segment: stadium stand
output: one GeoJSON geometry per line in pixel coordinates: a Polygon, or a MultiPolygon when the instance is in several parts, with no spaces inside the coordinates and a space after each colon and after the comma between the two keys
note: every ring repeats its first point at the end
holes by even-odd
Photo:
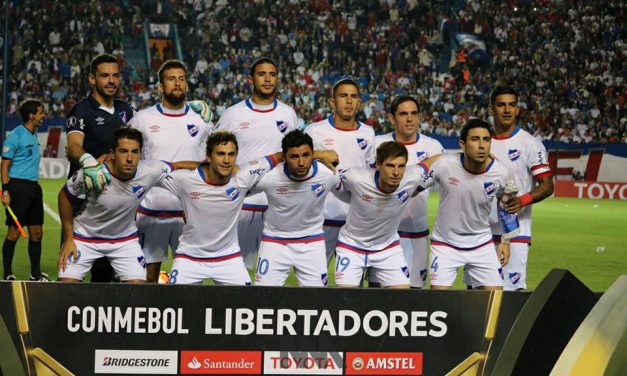
{"type": "Polygon", "coordinates": [[[520,88],[521,124],[539,139],[573,143],[627,143],[627,117],[625,111],[625,56],[627,49],[622,28],[626,5],[622,2],[594,0],[583,5],[573,0],[532,2],[520,0],[504,3],[485,1],[434,1],[426,3],[415,0],[345,1],[312,0],[240,1],[237,7],[225,0],[207,1],[194,0],[180,1],[129,0],[83,2],[14,0],[10,12],[10,44],[9,73],[9,117],[15,117],[16,104],[24,97],[35,96],[46,100],[51,117],[62,117],[87,90],[85,66],[93,54],[104,51],[115,54],[121,61],[125,88],[123,96],[138,109],[153,104],[158,98],[155,88],[156,78],[149,65],[160,63],[161,55],[142,64],[126,58],[146,48],[142,36],[145,18],[158,19],[178,25],[179,50],[192,71],[189,96],[208,101],[218,117],[224,109],[251,93],[246,78],[250,63],[262,54],[276,58],[282,68],[281,99],[295,107],[303,125],[323,118],[330,110],[326,101],[331,83],[342,75],[353,75],[362,87],[363,99],[361,119],[383,134],[391,128],[384,115],[389,99],[400,92],[416,95],[422,106],[422,132],[454,136],[468,116],[487,117],[487,93],[497,80],[510,80],[520,88]],[[453,36],[465,32],[485,43],[485,59],[477,59],[470,50],[459,48],[453,36]]]}

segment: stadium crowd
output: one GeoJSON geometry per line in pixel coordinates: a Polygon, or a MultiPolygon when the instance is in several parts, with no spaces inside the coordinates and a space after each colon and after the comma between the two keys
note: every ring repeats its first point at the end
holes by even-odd
{"type": "Polygon", "coordinates": [[[343,75],[352,75],[363,89],[361,119],[374,127],[378,134],[392,129],[384,115],[391,98],[402,93],[416,95],[421,106],[422,132],[443,135],[458,135],[461,125],[471,116],[487,117],[488,89],[498,80],[510,81],[520,89],[521,124],[539,139],[576,143],[627,143],[627,117],[625,111],[625,56],[627,52],[622,26],[626,6],[623,2],[594,0],[582,5],[574,0],[515,1],[504,3],[485,1],[446,1],[420,2],[416,0],[346,1],[311,0],[243,1],[237,6],[224,0],[149,1],[135,0],[97,1],[90,2],[13,0],[9,11],[10,32],[1,43],[10,42],[10,61],[0,63],[0,69],[9,67],[9,117],[15,116],[18,103],[26,97],[42,98],[50,117],[64,117],[78,100],[88,92],[85,68],[92,56],[104,52],[113,53],[120,61],[124,83],[123,98],[139,109],[155,103],[159,98],[154,70],[132,65],[125,60],[123,38],[127,36],[140,47],[143,19],[147,17],[166,19],[178,24],[184,59],[190,68],[190,97],[207,100],[218,116],[228,107],[249,95],[250,88],[246,78],[251,62],[262,55],[274,56],[283,70],[280,99],[294,106],[302,126],[320,120],[330,112],[327,101],[331,84],[343,75]],[[457,51],[449,64],[442,63],[451,45],[451,31],[473,32],[486,42],[490,61],[483,65],[457,51]],[[450,67],[446,73],[440,73],[442,65],[450,67]]]}

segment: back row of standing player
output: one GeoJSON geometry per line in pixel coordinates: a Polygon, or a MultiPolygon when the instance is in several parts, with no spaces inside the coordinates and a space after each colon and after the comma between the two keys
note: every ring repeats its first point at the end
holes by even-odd
{"type": "MultiPolygon", "coordinates": [[[[330,104],[335,113],[327,119],[310,125],[304,130],[312,137],[314,149],[336,150],[340,159],[339,171],[356,167],[367,168],[375,164],[375,148],[387,140],[404,144],[408,152],[407,165],[414,165],[444,151],[439,142],[418,132],[419,110],[417,101],[409,96],[398,97],[391,103],[389,117],[396,131],[376,138],[372,128],[355,120],[360,104],[359,87],[350,78],[334,84],[330,104]]],[[[505,271],[505,286],[509,289],[524,288],[526,261],[531,234],[530,204],[541,200],[552,193],[552,182],[546,162],[545,149],[533,137],[516,126],[517,94],[509,88],[499,88],[492,94],[491,105],[496,131],[492,152],[515,173],[515,179],[523,194],[508,204],[508,209],[519,214],[522,231],[519,237],[512,239],[512,259],[505,271]]],[[[159,71],[159,90],[162,94],[162,102],[136,114],[127,114],[130,125],[140,130],[144,137],[144,158],[174,161],[204,159],[204,142],[213,129],[212,123],[190,110],[185,100],[187,92],[187,70],[181,62],[169,61],[159,71]]],[[[259,59],[251,68],[249,80],[253,88],[251,97],[227,109],[220,118],[216,128],[234,133],[238,142],[237,164],[242,165],[281,150],[281,141],[284,135],[297,127],[297,117],[293,109],[275,98],[279,77],[278,67],[271,59],[259,59]]],[[[179,248],[178,240],[183,230],[183,212],[178,198],[164,189],[154,188],[146,196],[139,209],[137,222],[148,267],[148,281],[156,281],[162,260],[167,259],[168,246],[175,250],[179,248]]],[[[402,214],[398,233],[412,287],[423,287],[427,276],[427,246],[428,226],[426,212],[428,189],[409,200],[402,214]]],[[[247,268],[252,268],[262,235],[264,213],[268,208],[265,192],[259,192],[245,197],[237,226],[239,242],[247,268]]],[[[324,211],[324,237],[328,262],[335,253],[338,234],[345,223],[349,205],[334,195],[327,195],[324,211]]],[[[338,251],[372,255],[378,249],[363,249],[347,242],[345,230],[344,238],[338,245],[338,251]]],[[[68,139],[74,131],[86,135],[89,131],[81,120],[70,117],[68,121],[68,139]]],[[[260,257],[257,266],[257,279],[262,285],[268,267],[267,258],[260,257]]],[[[474,246],[449,244],[443,239],[444,246],[461,252],[474,246]]],[[[431,276],[436,276],[443,263],[431,262],[431,276]]],[[[266,247],[269,242],[287,247],[289,242],[272,240],[264,233],[266,247]]],[[[439,212],[438,217],[456,217],[458,212],[439,212]]],[[[337,265],[340,269],[346,265],[346,257],[338,257],[337,265]]],[[[116,62],[103,63],[106,68],[115,70],[116,62]]],[[[97,86],[98,72],[96,70],[92,86],[97,86]]],[[[272,279],[273,283],[282,283],[281,277],[272,279]]],[[[119,76],[109,89],[119,85],[119,76]]],[[[482,285],[481,281],[470,281],[474,286],[482,285]]],[[[377,213],[372,213],[376,223],[377,213]]],[[[106,95],[115,95],[109,90],[106,95]]]]}

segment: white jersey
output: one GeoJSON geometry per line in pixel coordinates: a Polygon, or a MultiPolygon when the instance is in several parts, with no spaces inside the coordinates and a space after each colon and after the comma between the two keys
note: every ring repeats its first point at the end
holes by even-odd
{"type": "Polygon", "coordinates": [[[460,153],[442,156],[432,164],[429,176],[423,187],[428,187],[437,182],[440,188],[440,195],[438,211],[432,238],[431,244],[447,245],[462,250],[468,250],[477,248],[492,241],[492,232],[489,219],[497,199],[497,194],[504,185],[511,174],[504,165],[496,160],[492,161],[485,172],[478,174],[467,171],[463,166],[464,155],[460,153]]]}
{"type": "Polygon", "coordinates": [[[175,257],[188,257],[194,259],[221,258],[235,255],[239,253],[240,249],[237,238],[237,223],[238,215],[247,192],[269,171],[274,167],[276,161],[271,157],[265,157],[248,163],[241,166],[239,171],[225,185],[213,185],[207,182],[201,165],[195,170],[179,170],[175,171],[164,179],[161,185],[180,198],[185,214],[186,220],[175,257]]]}
{"type": "Polygon", "coordinates": [[[262,239],[277,242],[293,240],[299,238],[316,237],[323,241],[323,211],[324,201],[328,193],[335,188],[340,178],[320,162],[314,160],[307,176],[299,181],[290,176],[286,164],[282,163],[261,179],[253,191],[265,192],[268,199],[268,209],[265,215],[262,239]]]}
{"type": "MultiPolygon", "coordinates": [[[[315,150],[335,150],[339,158],[338,172],[344,170],[354,167],[368,167],[373,164],[375,160],[374,131],[370,126],[357,122],[357,128],[354,130],[345,130],[336,128],[333,117],[328,117],[330,118],[308,125],[304,132],[312,137],[315,150]]],[[[325,222],[330,223],[335,222],[341,225],[345,221],[348,210],[348,204],[341,201],[333,195],[329,195],[326,200],[324,211],[325,222]]]]}
{"type": "MultiPolygon", "coordinates": [[[[137,237],[137,229],[135,223],[135,213],[143,198],[150,189],[161,182],[172,170],[171,165],[161,161],[143,160],[139,162],[135,176],[129,180],[123,181],[118,179],[113,176],[111,181],[100,194],[88,194],[86,198],[85,209],[74,218],[73,223],[75,238],[89,242],[119,242],[127,240],[132,237],[137,237]]],[[[85,198],[85,187],[82,169],[79,169],[65,185],[65,192],[76,198],[85,198]]]]}
{"type": "Polygon", "coordinates": [[[377,183],[379,174],[377,170],[369,168],[352,168],[342,172],[340,176],[341,182],[339,192],[350,192],[350,206],[345,225],[341,228],[338,239],[338,247],[342,247],[363,253],[364,252],[380,251],[398,243],[400,239],[397,231],[401,218],[399,214],[405,209],[412,195],[422,182],[427,169],[422,165],[408,166],[397,190],[392,193],[385,193],[380,190],[377,183]]]}
{"type": "MultiPolygon", "coordinates": [[[[403,212],[398,231],[402,238],[417,238],[427,236],[429,232],[427,213],[429,190],[427,189],[416,196],[412,198],[403,212]]],[[[416,134],[416,138],[414,142],[406,143],[399,142],[407,148],[408,152],[408,158],[407,165],[416,165],[435,155],[445,153],[444,149],[440,142],[433,138],[420,134],[416,134]]],[[[384,142],[391,141],[396,141],[395,131],[390,133],[375,137],[375,146],[377,147],[384,142]]]]}
{"type": "MultiPolygon", "coordinates": [[[[217,124],[217,129],[234,133],[237,139],[239,148],[237,162],[240,166],[250,161],[256,160],[265,156],[281,151],[281,143],[283,136],[293,130],[298,129],[298,118],[294,110],[288,105],[275,99],[271,105],[263,106],[256,104],[249,98],[234,105],[225,110],[217,124]]],[[[244,202],[244,209],[255,210],[265,210],[268,204],[264,193],[260,193],[253,195],[249,195],[244,202]]]]}
{"type": "MultiPolygon", "coordinates": [[[[160,104],[156,105],[140,111],[129,121],[129,125],[143,133],[143,159],[154,159],[165,160],[174,162],[181,161],[200,161],[205,159],[205,152],[207,137],[214,130],[211,122],[205,123],[200,115],[190,109],[188,105],[179,110],[172,110],[165,108],[160,104]]],[[[169,217],[182,216],[182,207],[178,198],[163,188],[156,187],[147,194],[138,211],[147,215],[159,217],[169,217]]]]}
{"type": "MultiPolygon", "coordinates": [[[[518,195],[522,195],[531,191],[536,185],[535,178],[542,175],[550,174],[546,149],[540,141],[521,128],[517,127],[508,137],[502,138],[493,137],[491,147],[491,153],[512,172],[516,184],[519,189],[518,195]]],[[[531,205],[522,208],[518,213],[518,218],[520,225],[520,234],[513,239],[513,242],[518,242],[531,243],[531,205]]]]}

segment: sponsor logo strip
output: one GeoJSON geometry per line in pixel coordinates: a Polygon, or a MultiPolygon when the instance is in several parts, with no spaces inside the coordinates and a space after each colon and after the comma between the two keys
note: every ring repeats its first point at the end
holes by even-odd
{"type": "Polygon", "coordinates": [[[346,352],[346,375],[422,375],[422,353],[418,352],[346,352]]]}
{"type": "Polygon", "coordinates": [[[117,350],[97,349],[95,352],[95,362],[94,373],[99,374],[177,374],[178,368],[178,351],[133,350],[117,350]]]}
{"type": "Polygon", "coordinates": [[[221,375],[228,374],[261,374],[261,351],[181,351],[181,363],[180,374],[217,374],[221,375]]]}
{"type": "Polygon", "coordinates": [[[295,351],[264,351],[264,374],[277,375],[342,375],[343,367],[343,354],[340,352],[317,352],[295,351]]]}

